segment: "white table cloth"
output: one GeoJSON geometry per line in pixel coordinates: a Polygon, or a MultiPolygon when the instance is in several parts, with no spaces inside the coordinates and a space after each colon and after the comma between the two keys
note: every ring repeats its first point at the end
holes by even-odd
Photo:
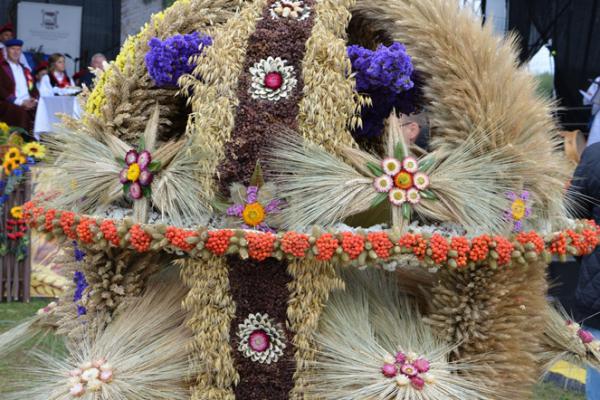
{"type": "Polygon", "coordinates": [[[51,133],[53,130],[53,125],[60,122],[59,117],[55,114],[59,113],[63,113],[75,118],[80,118],[82,111],[76,96],[51,96],[47,97],[40,97],[37,108],[34,126],[34,136],[39,139],[40,134],[45,133],[51,133]]]}

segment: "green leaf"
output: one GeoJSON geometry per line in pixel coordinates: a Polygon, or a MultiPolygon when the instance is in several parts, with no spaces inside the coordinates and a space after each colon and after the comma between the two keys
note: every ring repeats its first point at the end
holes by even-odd
{"type": "Polygon", "coordinates": [[[407,153],[404,144],[401,142],[400,142],[396,144],[394,151],[394,156],[401,162],[407,155],[407,153]]]}
{"type": "Polygon", "coordinates": [[[411,217],[412,211],[411,205],[407,202],[406,202],[402,204],[402,213],[404,218],[409,221],[411,217]]]}
{"type": "Polygon", "coordinates": [[[377,207],[380,204],[388,198],[388,194],[386,193],[378,193],[371,204],[371,208],[377,207]]]}
{"type": "Polygon", "coordinates": [[[428,172],[435,163],[436,161],[434,157],[431,157],[427,159],[419,162],[419,171],[424,172],[428,172]]]}
{"type": "Polygon", "coordinates": [[[256,186],[259,188],[263,186],[265,184],[263,176],[261,167],[259,161],[257,160],[253,173],[250,179],[250,186],[256,186]]]}
{"type": "Polygon", "coordinates": [[[420,194],[423,199],[432,200],[436,200],[438,199],[434,192],[428,189],[420,191],[420,194]]]}
{"type": "Polygon", "coordinates": [[[125,159],[122,157],[116,157],[116,161],[122,166],[125,167],[126,163],[125,164],[125,159]]]}
{"type": "Polygon", "coordinates": [[[149,186],[143,186],[142,188],[142,192],[144,197],[149,198],[151,197],[151,192],[152,194],[151,187],[149,186]]]}
{"type": "Polygon", "coordinates": [[[138,153],[140,153],[145,150],[145,142],[143,138],[144,137],[140,137],[138,144],[138,150],[137,148],[138,153]]]}
{"type": "Polygon", "coordinates": [[[162,167],[162,165],[160,161],[152,161],[149,165],[148,167],[149,171],[155,173],[159,172],[162,167]]]}
{"type": "Polygon", "coordinates": [[[367,166],[372,173],[377,176],[379,176],[383,174],[384,173],[382,168],[378,165],[371,162],[367,162],[367,166]]]}
{"type": "Polygon", "coordinates": [[[125,196],[128,196],[129,195],[129,191],[131,184],[132,183],[127,183],[123,185],[123,191],[125,196]]]}

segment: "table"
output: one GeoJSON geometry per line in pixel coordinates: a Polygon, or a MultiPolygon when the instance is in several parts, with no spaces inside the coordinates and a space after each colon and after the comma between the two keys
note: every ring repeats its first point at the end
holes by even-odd
{"type": "Polygon", "coordinates": [[[37,139],[39,139],[41,133],[49,133],[53,132],[53,125],[61,122],[59,117],[55,114],[60,113],[68,115],[74,118],[80,118],[82,111],[76,96],[50,96],[48,97],[40,97],[37,108],[34,126],[34,134],[37,139]]]}

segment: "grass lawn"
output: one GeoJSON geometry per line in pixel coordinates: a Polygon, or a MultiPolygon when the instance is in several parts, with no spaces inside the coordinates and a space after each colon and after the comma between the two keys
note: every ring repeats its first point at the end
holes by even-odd
{"type": "MultiPolygon", "coordinates": [[[[35,314],[37,310],[45,306],[49,302],[44,300],[33,300],[30,304],[16,303],[0,303],[0,334],[14,326],[20,321],[35,314]]],[[[0,360],[0,393],[2,393],[3,386],[12,379],[18,376],[18,372],[14,371],[12,367],[26,365],[27,361],[27,356],[26,351],[32,347],[33,343],[26,345],[24,350],[12,355],[6,359],[0,360]]],[[[564,390],[553,383],[545,383],[537,385],[534,400],[585,400],[584,394],[564,390]]],[[[48,338],[43,342],[51,343],[52,338],[48,338]]]]}

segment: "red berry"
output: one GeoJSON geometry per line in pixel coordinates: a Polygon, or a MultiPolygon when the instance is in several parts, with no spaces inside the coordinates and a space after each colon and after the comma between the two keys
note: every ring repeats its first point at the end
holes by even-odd
{"type": "Polygon", "coordinates": [[[278,72],[272,71],[274,72],[271,72],[267,73],[264,79],[264,84],[268,89],[275,90],[279,89],[282,85],[283,83],[283,79],[282,75],[278,72]]]}

